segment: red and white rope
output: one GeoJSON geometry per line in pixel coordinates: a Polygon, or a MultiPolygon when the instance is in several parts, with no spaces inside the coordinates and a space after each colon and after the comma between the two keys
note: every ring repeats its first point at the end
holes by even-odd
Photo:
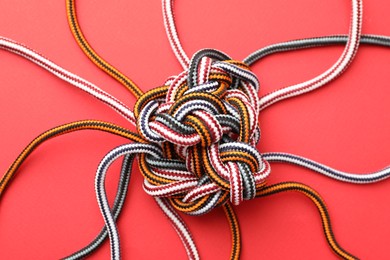
{"type": "MultiPolygon", "coordinates": [[[[263,96],[260,99],[260,110],[264,109],[269,106],[279,101],[309,92],[323,86],[341,75],[351,62],[356,54],[358,47],[361,34],[362,20],[362,0],[352,0],[352,11],[350,27],[348,37],[348,42],[344,50],[339,59],[335,62],[333,66],[318,76],[310,80],[297,84],[279,89],[263,96]]],[[[162,0],[164,24],[171,47],[178,60],[185,70],[188,68],[189,61],[188,57],[184,51],[177,33],[175,23],[173,11],[173,0],[162,0]]]]}
{"type": "Polygon", "coordinates": [[[190,62],[190,60],[187,55],[183,49],[178,36],[174,20],[174,17],[172,5],[173,0],[163,0],[162,2],[162,6],[164,22],[165,27],[168,38],[175,55],[183,68],[184,69],[188,68],[188,66],[190,62]]]}
{"type": "Polygon", "coordinates": [[[120,101],[92,83],[64,69],[43,56],[34,50],[27,47],[15,41],[8,39],[4,37],[0,37],[0,48],[10,52],[14,53],[27,59],[40,66],[53,74],[59,78],[82,90],[86,92],[107,104],[111,107],[121,115],[131,122],[131,124],[135,125],[135,119],[132,110],[120,101]]]}

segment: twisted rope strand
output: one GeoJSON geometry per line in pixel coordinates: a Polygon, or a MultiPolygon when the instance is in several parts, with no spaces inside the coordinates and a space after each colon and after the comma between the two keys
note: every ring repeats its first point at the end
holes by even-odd
{"type": "MultiPolygon", "coordinates": [[[[115,224],[113,210],[109,208],[104,188],[105,173],[112,161],[125,154],[141,154],[139,158],[141,171],[145,178],[144,190],[151,195],[156,196],[157,201],[164,201],[171,211],[163,211],[174,213],[173,207],[189,214],[197,215],[206,213],[215,207],[224,205],[225,211],[232,229],[233,241],[232,259],[238,258],[240,245],[238,223],[227,202],[228,197],[234,204],[238,204],[244,199],[251,199],[254,195],[263,196],[288,190],[297,190],[302,192],[316,203],[321,215],[327,240],[333,251],[344,259],[356,259],[341,248],[334,239],[325,205],[315,192],[299,184],[279,184],[266,187],[264,181],[270,171],[266,157],[252,148],[259,140],[260,134],[257,124],[258,113],[262,107],[261,100],[257,99],[258,84],[256,76],[251,74],[246,65],[235,61],[230,61],[228,55],[212,50],[206,50],[198,52],[191,61],[187,58],[189,70],[175,78],[168,79],[160,100],[156,97],[157,93],[152,91],[145,94],[136,105],[137,126],[142,136],[141,143],[124,145],[113,150],[104,158],[99,166],[95,181],[97,198],[104,218],[110,239],[112,259],[120,259],[119,236],[115,224]],[[157,170],[158,167],[169,169],[181,169],[177,171],[157,170]],[[210,83],[208,79],[222,80],[218,84],[210,83]],[[145,144],[144,138],[159,145],[145,144]],[[163,136],[163,131],[168,131],[168,136],[163,136]],[[198,93],[204,91],[213,95],[198,93]],[[180,196],[188,191],[184,198],[180,196]],[[165,197],[170,197],[169,204],[165,197]],[[212,95],[219,96],[216,100],[212,95]]],[[[341,74],[355,55],[359,40],[361,21],[361,1],[353,1],[353,11],[350,37],[342,56],[334,66],[316,79],[329,81],[341,74]]],[[[191,245],[192,239],[188,230],[186,234],[178,232],[190,259],[199,259],[195,245],[191,245]]],[[[270,158],[279,157],[286,161],[287,154],[277,155],[273,154],[270,158]]],[[[298,94],[289,95],[294,96],[311,90],[295,90],[298,94]]],[[[183,68],[186,61],[185,56],[181,55],[183,68]]],[[[307,164],[315,163],[307,159],[301,158],[307,164]]],[[[169,33],[173,37],[178,38],[174,31],[169,33]]],[[[179,53],[180,41],[175,51],[179,53]]],[[[308,89],[318,83],[314,82],[308,89]]],[[[289,97],[284,95],[280,100],[289,97]]],[[[72,15],[73,10],[67,14],[72,15]]],[[[110,74],[110,68],[106,72],[110,74]]]]}
{"type": "Polygon", "coordinates": [[[173,0],[162,0],[162,6],[164,25],[171,47],[177,59],[183,68],[183,69],[187,69],[189,65],[190,61],[190,60],[185,52],[179,39],[175,24],[173,8],[172,6],[173,0]]]}
{"type": "Polygon", "coordinates": [[[340,258],[348,260],[359,259],[354,256],[343,249],[337,242],[333,233],[329,214],[325,204],[323,200],[318,193],[306,185],[300,183],[290,182],[284,182],[282,183],[274,184],[257,191],[256,198],[268,196],[279,193],[289,191],[295,191],[300,193],[311,199],[319,211],[322,222],[324,233],[328,243],[331,248],[340,258]]]}
{"type": "MultiPolygon", "coordinates": [[[[129,184],[132,171],[132,164],[135,156],[129,155],[125,155],[120,172],[120,177],[116,194],[112,209],[112,213],[116,222],[122,210],[127,194],[129,184]]],[[[87,256],[97,249],[104,241],[107,238],[108,234],[106,227],[104,226],[98,235],[87,245],[81,249],[66,257],[62,260],[72,260],[81,259],[87,256]]]]}
{"type": "Polygon", "coordinates": [[[75,39],[77,43],[90,60],[97,66],[109,75],[115,79],[128,89],[137,99],[143,94],[142,90],[130,79],[123,74],[118,70],[107,62],[92,49],[81,30],[80,26],[78,22],[75,3],[75,0],[66,0],[66,6],[68,22],[70,28],[75,39]]]}
{"type": "Polygon", "coordinates": [[[362,0],[352,0],[352,13],[350,29],[348,37],[348,41],[344,50],[338,61],[330,68],[325,72],[318,76],[312,79],[302,83],[280,89],[267,94],[260,99],[260,103],[261,110],[279,101],[309,92],[323,86],[336,78],[342,74],[352,61],[357,52],[361,33],[362,21],[362,0]]]}
{"type": "MultiPolygon", "coordinates": [[[[345,68],[339,67],[340,74],[331,77],[326,81],[329,82],[342,73],[351,61],[356,53],[359,42],[363,44],[376,45],[386,47],[390,47],[390,37],[377,35],[362,35],[360,38],[361,23],[362,3],[355,2],[352,6],[352,15],[349,35],[337,35],[294,40],[267,46],[252,53],[242,61],[250,66],[259,61],[263,58],[271,54],[302,49],[340,44],[347,44],[343,53],[339,59],[332,68],[336,68],[336,64],[345,63],[345,68]],[[342,62],[343,56],[345,60],[342,62]]],[[[264,154],[264,158],[270,162],[281,162],[292,163],[315,171],[326,175],[332,178],[346,182],[358,183],[362,184],[380,181],[387,178],[390,174],[390,167],[372,173],[364,174],[352,174],[336,170],[332,168],[305,158],[291,154],[279,153],[273,153],[271,154],[264,154]]],[[[180,63],[183,64],[182,54],[178,54],[177,49],[183,50],[176,30],[173,12],[173,0],[162,0],[163,6],[163,14],[165,27],[171,47],[180,63]]],[[[283,94],[285,89],[295,89],[295,87],[291,86],[266,95],[260,99],[260,109],[265,108],[280,99],[281,100],[291,96],[283,94]],[[270,96],[275,96],[275,100],[268,104],[270,96]]],[[[296,85],[302,86],[292,91],[301,94],[306,93],[306,90],[302,92],[300,88],[304,86],[309,81],[296,85]]]]}
{"type": "MultiPolygon", "coordinates": [[[[76,75],[65,70],[31,49],[7,38],[0,37],[0,48],[17,54],[37,64],[55,75],[61,79],[83,90],[109,105],[114,109],[135,125],[135,119],[132,111],[122,103],[104,91],[87,81],[76,75]]],[[[9,185],[10,181],[16,173],[19,167],[32,151],[37,148],[40,144],[49,139],[66,133],[86,129],[100,130],[119,135],[130,139],[139,143],[144,143],[144,140],[128,130],[115,125],[103,122],[90,120],[85,120],[56,127],[43,133],[32,141],[17,158],[0,180],[0,197],[9,185]]],[[[71,255],[68,259],[77,259],[90,253],[100,246],[106,236],[102,233],[86,247],[71,255]]],[[[118,215],[122,207],[118,207],[118,215]]]]}
{"type": "Polygon", "coordinates": [[[119,234],[117,228],[115,224],[115,220],[110,209],[104,185],[105,179],[106,174],[109,167],[115,160],[121,156],[128,154],[136,154],[145,153],[153,157],[161,158],[162,156],[161,150],[155,145],[138,143],[134,143],[132,144],[128,144],[122,145],[110,151],[103,159],[100,163],[96,172],[95,185],[96,194],[99,206],[104,219],[109,236],[110,241],[111,255],[111,259],[116,260],[121,259],[120,248],[120,243],[119,234]]]}
{"type": "MultiPolygon", "coordinates": [[[[75,5],[75,1],[67,1],[67,14],[69,23],[72,33],[80,46],[86,55],[96,64],[106,72],[112,76],[116,79],[121,83],[127,87],[130,85],[123,81],[124,76],[114,68],[110,65],[106,63],[103,59],[96,54],[86,41],[82,34],[80,27],[77,20],[75,5]]],[[[233,211],[225,211],[231,213],[226,215],[230,223],[237,223],[236,218],[233,211]]],[[[171,221],[180,236],[184,242],[183,236],[180,231],[180,226],[174,224],[178,222],[172,217],[171,221]]],[[[241,247],[234,244],[233,246],[234,252],[233,250],[232,255],[239,255],[239,251],[241,247]]],[[[233,240],[234,242],[239,241],[240,234],[232,233],[233,240]]],[[[187,250],[190,257],[196,257],[197,253],[194,245],[195,251],[187,250]]],[[[195,245],[190,235],[189,238],[191,241],[189,243],[195,245]]],[[[236,228],[231,232],[236,232],[240,229],[236,228]]],[[[188,244],[184,243],[185,248],[192,248],[186,245],[188,244]]],[[[163,210],[166,214],[165,209],[168,207],[162,207],[163,210]]],[[[174,216],[168,212],[167,216],[174,216]]],[[[142,131],[142,128],[138,128],[139,131],[142,131]]],[[[145,126],[147,130],[151,130],[146,126],[145,126]]],[[[202,210],[197,212],[199,213],[203,211],[202,210]]],[[[189,231],[186,229],[188,234],[189,231]]],[[[139,91],[141,94],[143,92],[139,91]]],[[[161,203],[159,203],[161,208],[161,203]]],[[[150,136],[154,136],[153,134],[150,136]]],[[[139,96],[136,97],[139,98],[139,96]]]]}
{"type": "Polygon", "coordinates": [[[95,85],[72,73],[62,68],[33,50],[15,41],[8,39],[4,37],[0,37],[0,48],[18,55],[29,60],[45,69],[59,78],[84,91],[107,104],[117,112],[128,120],[129,120],[132,125],[135,125],[135,119],[132,111],[124,104],[112,96],[95,85]]]}
{"type": "MultiPolygon", "coordinates": [[[[253,65],[257,62],[266,57],[272,54],[310,48],[318,47],[322,47],[334,45],[345,45],[348,40],[348,35],[331,35],[329,36],[315,37],[311,38],[299,39],[270,45],[260,49],[253,52],[244,59],[243,62],[249,65],[253,65]]],[[[377,46],[390,47],[390,37],[388,36],[366,34],[362,34],[360,40],[360,44],[375,45],[377,46]]]]}
{"type": "MultiPolygon", "coordinates": [[[[297,45],[299,42],[300,46],[298,47],[315,47],[325,44],[341,44],[345,42],[346,42],[346,36],[329,36],[331,37],[326,37],[310,39],[299,40],[295,41],[297,45]],[[333,40],[333,42],[332,43],[329,41],[333,40]]],[[[379,44],[385,46],[389,46],[389,41],[388,37],[374,36],[363,36],[362,39],[362,43],[373,44],[379,44]]],[[[282,50],[284,47],[283,48],[284,43],[283,43],[279,45],[281,50],[277,50],[278,51],[282,50]]],[[[79,256],[75,256],[75,258],[68,258],[71,259],[77,259],[82,256],[80,254],[79,256]]],[[[268,154],[264,154],[264,157],[272,161],[272,160],[268,158],[268,154]]],[[[9,175],[7,174],[2,178],[2,183],[4,183],[5,176],[9,175]]],[[[262,58],[263,57],[267,55],[265,55],[258,55],[258,57],[262,58]]],[[[8,180],[4,186],[7,186],[8,180]]],[[[273,54],[276,50],[276,49],[276,47],[273,52],[272,51],[273,54]]],[[[266,54],[271,54],[271,51],[266,54]]],[[[271,49],[272,45],[268,49],[271,49]]],[[[291,47],[289,50],[293,50],[291,47]]],[[[267,48],[264,48],[265,51],[267,48]]],[[[83,256],[86,255],[85,253],[83,256]]]]}
{"type": "MultiPolygon", "coordinates": [[[[339,59],[328,70],[316,77],[310,80],[294,85],[282,88],[265,95],[260,100],[260,108],[261,110],[279,101],[309,92],[323,86],[341,75],[351,62],[356,54],[358,47],[361,33],[362,17],[362,0],[352,0],[352,10],[350,27],[348,37],[348,41],[344,50],[339,59]]],[[[176,29],[172,5],[174,0],[162,0],[163,6],[163,10],[164,24],[171,47],[180,64],[186,69],[188,65],[187,59],[179,39],[176,29]]]]}
{"type": "Polygon", "coordinates": [[[232,260],[236,260],[240,259],[241,245],[241,241],[240,230],[238,220],[234,212],[234,210],[230,203],[226,203],[223,207],[225,214],[228,215],[230,230],[232,230],[232,247],[230,259],[232,260]]]}
{"type": "Polygon", "coordinates": [[[173,225],[174,228],[182,241],[186,251],[188,258],[192,260],[196,260],[200,259],[199,253],[193,240],[191,233],[188,228],[185,224],[180,216],[176,212],[167,199],[155,197],[156,202],[167,217],[173,225]]]}
{"type": "Polygon", "coordinates": [[[381,181],[390,177],[390,166],[378,171],[370,173],[358,174],[354,173],[350,173],[337,170],[325,165],[303,157],[287,153],[263,153],[262,155],[264,159],[271,163],[276,162],[288,163],[308,169],[312,170],[319,173],[334,179],[346,182],[360,184],[365,184],[377,182],[381,181]]]}
{"type": "Polygon", "coordinates": [[[0,198],[5,191],[11,180],[14,176],[21,165],[34,150],[40,145],[44,142],[52,138],[65,134],[81,130],[87,130],[85,129],[103,131],[123,137],[138,143],[143,143],[145,142],[141,137],[125,128],[109,123],[101,121],[91,120],[85,120],[81,121],[77,121],[72,123],[65,124],[51,129],[41,134],[37,137],[21,152],[17,158],[11,165],[3,176],[0,180],[0,198]]]}

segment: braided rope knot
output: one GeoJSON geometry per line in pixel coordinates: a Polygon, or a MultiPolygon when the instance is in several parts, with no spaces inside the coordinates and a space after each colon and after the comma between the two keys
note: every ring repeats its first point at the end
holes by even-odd
{"type": "Polygon", "coordinates": [[[256,191],[265,185],[265,180],[271,171],[268,162],[262,159],[261,154],[257,151],[256,146],[260,138],[260,129],[258,125],[259,103],[258,93],[259,83],[257,78],[244,63],[232,60],[224,53],[210,49],[198,51],[192,58],[188,69],[176,76],[169,78],[163,86],[148,91],[135,104],[134,112],[139,133],[161,151],[157,153],[140,155],[140,169],[145,178],[144,189],[150,195],[160,197],[168,197],[175,208],[188,214],[197,215],[205,213],[216,207],[224,204],[229,199],[235,205],[255,197],[256,191]]]}

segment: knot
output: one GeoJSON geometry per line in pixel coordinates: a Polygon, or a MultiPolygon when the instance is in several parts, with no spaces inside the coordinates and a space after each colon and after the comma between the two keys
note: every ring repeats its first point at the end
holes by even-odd
{"type": "Polygon", "coordinates": [[[260,129],[258,124],[259,104],[258,90],[259,84],[257,77],[251,72],[246,64],[233,60],[224,53],[210,49],[198,51],[192,58],[188,69],[176,76],[169,78],[163,86],[147,91],[136,103],[134,109],[138,132],[148,141],[159,147],[161,156],[140,155],[140,169],[145,178],[144,189],[151,196],[168,197],[174,207],[183,212],[194,215],[203,214],[218,206],[222,205],[229,200],[235,205],[255,197],[256,191],[265,185],[265,180],[270,172],[269,165],[257,150],[256,146],[260,138],[260,129]]]}

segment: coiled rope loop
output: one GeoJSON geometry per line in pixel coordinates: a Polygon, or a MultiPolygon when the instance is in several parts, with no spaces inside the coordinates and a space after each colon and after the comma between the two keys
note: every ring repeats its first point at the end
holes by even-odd
{"type": "Polygon", "coordinates": [[[156,197],[169,197],[173,206],[180,211],[193,215],[203,214],[218,206],[226,203],[228,199],[236,206],[244,200],[254,199],[257,190],[265,185],[265,180],[271,171],[269,166],[255,147],[261,137],[257,118],[260,110],[258,94],[259,81],[246,64],[233,60],[224,53],[211,49],[205,49],[196,53],[191,60],[189,68],[177,76],[169,78],[164,86],[153,89],[144,94],[137,102],[134,108],[138,131],[148,142],[161,144],[163,159],[142,154],[140,165],[141,171],[145,177],[144,188],[147,193],[156,197]]]}

